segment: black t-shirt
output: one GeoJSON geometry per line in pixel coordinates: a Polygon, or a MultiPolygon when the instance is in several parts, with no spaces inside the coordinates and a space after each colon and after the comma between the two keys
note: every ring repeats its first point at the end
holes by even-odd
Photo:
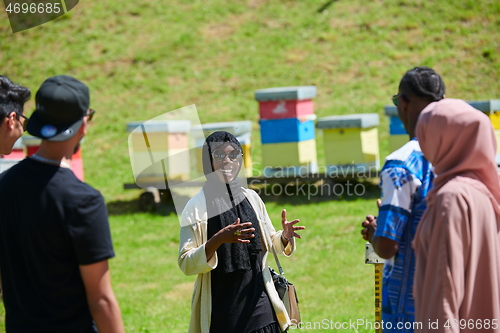
{"type": "Polygon", "coordinates": [[[114,257],[106,207],[103,199],[99,192],[77,179],[71,170],[57,166],[46,164],[27,158],[0,175],[0,264],[6,315],[6,331],[11,332],[61,332],[84,333],[97,332],[89,310],[84,287],[78,266],[90,264],[114,257]]]}

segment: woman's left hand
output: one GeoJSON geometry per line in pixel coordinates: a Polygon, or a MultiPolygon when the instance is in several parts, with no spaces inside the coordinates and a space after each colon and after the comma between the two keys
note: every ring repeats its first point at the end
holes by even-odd
{"type": "Polygon", "coordinates": [[[287,210],[283,209],[282,214],[282,220],[283,236],[286,240],[290,240],[292,237],[296,237],[300,239],[301,237],[300,235],[296,233],[296,231],[305,229],[305,226],[294,226],[301,220],[297,219],[292,221],[288,221],[286,218],[286,211],[287,210]]]}

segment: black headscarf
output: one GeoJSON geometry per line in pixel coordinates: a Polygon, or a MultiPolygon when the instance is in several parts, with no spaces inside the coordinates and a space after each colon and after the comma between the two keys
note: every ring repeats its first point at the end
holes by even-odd
{"type": "MultiPolygon", "coordinates": [[[[228,184],[222,182],[214,172],[212,162],[212,152],[224,144],[229,143],[235,149],[242,151],[241,145],[233,135],[224,131],[218,131],[207,137],[203,147],[202,154],[203,168],[207,181],[203,188],[207,207],[208,217],[208,239],[223,228],[235,222],[240,217],[240,223],[252,222],[255,237],[250,239],[250,243],[225,243],[221,245],[217,251],[222,267],[227,274],[238,270],[250,270],[250,255],[257,254],[262,251],[259,223],[256,214],[251,205],[244,195],[238,177],[236,177],[228,184]]],[[[243,162],[240,158],[240,167],[237,172],[239,173],[243,162]]]]}

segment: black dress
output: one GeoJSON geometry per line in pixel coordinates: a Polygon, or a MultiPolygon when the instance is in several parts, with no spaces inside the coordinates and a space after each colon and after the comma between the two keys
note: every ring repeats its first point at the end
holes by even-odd
{"type": "MultiPolygon", "coordinates": [[[[240,270],[230,273],[225,272],[220,265],[211,271],[212,307],[211,322],[210,333],[281,333],[281,331],[269,298],[265,290],[262,273],[262,266],[263,252],[250,256],[251,270],[240,270]]],[[[208,239],[219,230],[219,224],[212,221],[218,217],[215,217],[208,220],[208,239]]],[[[219,262],[224,262],[224,251],[217,252],[219,262]]]]}

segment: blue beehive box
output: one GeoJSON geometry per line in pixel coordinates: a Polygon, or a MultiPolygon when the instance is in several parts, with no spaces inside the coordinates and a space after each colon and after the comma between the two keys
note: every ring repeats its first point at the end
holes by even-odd
{"type": "Polygon", "coordinates": [[[295,142],[310,140],[315,138],[315,128],[314,123],[315,115],[310,115],[307,119],[291,118],[267,120],[260,120],[260,124],[261,142],[264,144],[274,143],[295,142]]]}
{"type": "Polygon", "coordinates": [[[390,135],[408,135],[401,120],[396,116],[390,116],[389,119],[389,131],[390,135]]]}
{"type": "Polygon", "coordinates": [[[398,109],[394,106],[385,106],[384,109],[385,113],[389,118],[389,134],[392,135],[408,135],[408,134],[405,129],[403,124],[399,118],[397,110],[398,109]]]}
{"type": "Polygon", "coordinates": [[[389,147],[391,152],[395,151],[401,147],[409,141],[409,136],[405,129],[403,124],[398,116],[398,112],[396,106],[385,106],[384,109],[386,115],[389,119],[389,147]]]}

